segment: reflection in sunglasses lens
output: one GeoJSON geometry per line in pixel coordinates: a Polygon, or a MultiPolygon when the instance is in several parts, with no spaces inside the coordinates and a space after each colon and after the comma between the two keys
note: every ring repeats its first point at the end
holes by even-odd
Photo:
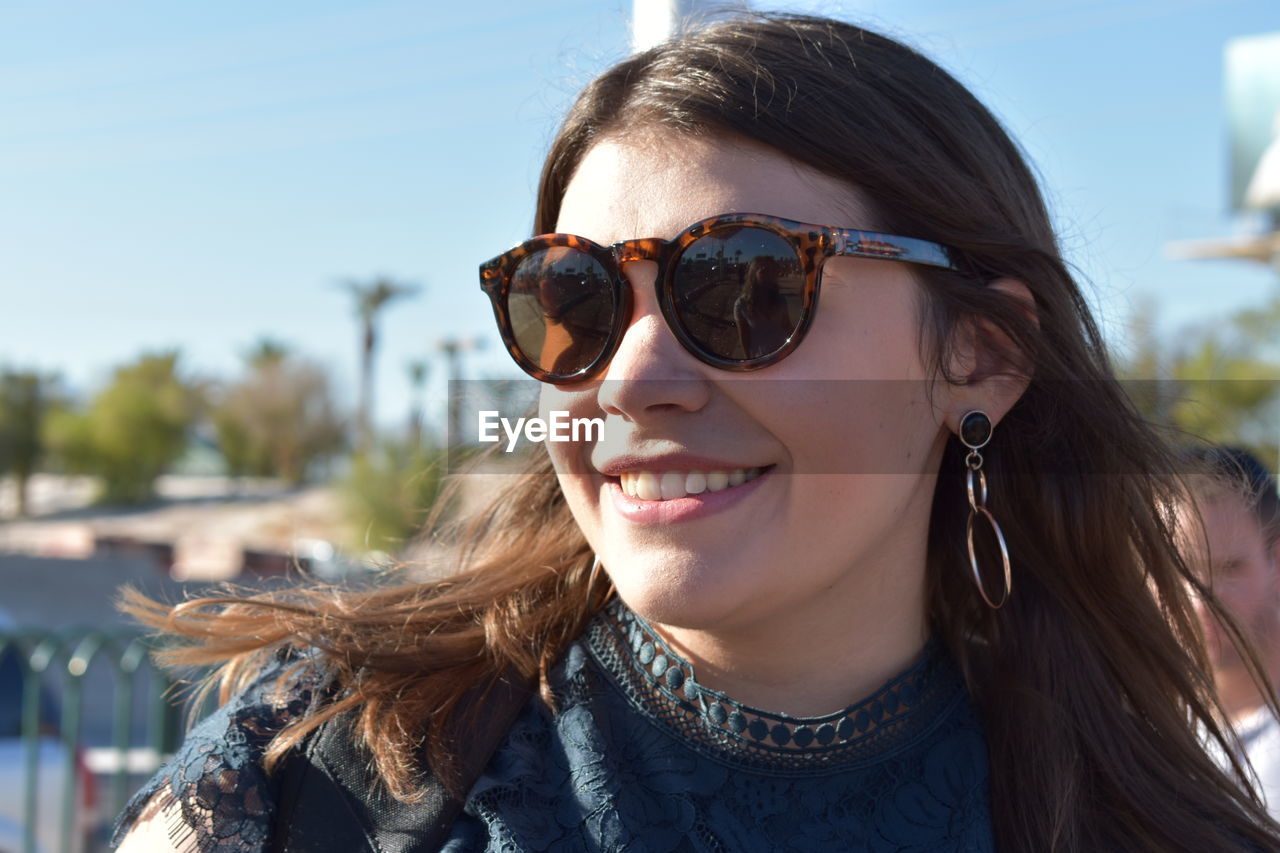
{"type": "Polygon", "coordinates": [[[521,261],[511,279],[507,306],[512,329],[518,348],[532,364],[553,375],[568,376],[588,367],[604,351],[614,320],[615,306],[607,272],[595,258],[574,248],[557,246],[536,251],[521,261]]]}
{"type": "Polygon", "coordinates": [[[748,226],[719,229],[693,242],[683,252],[673,273],[674,310],[687,334],[704,349],[719,357],[732,360],[756,359],[772,354],[784,346],[799,326],[803,308],[804,278],[800,258],[791,244],[780,235],[766,229],[748,226]]]}

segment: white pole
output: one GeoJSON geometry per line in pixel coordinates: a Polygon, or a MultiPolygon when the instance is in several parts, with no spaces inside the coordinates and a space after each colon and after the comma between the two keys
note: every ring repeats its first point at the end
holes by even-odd
{"type": "Polygon", "coordinates": [[[698,14],[712,9],[745,8],[750,4],[745,0],[712,2],[714,0],[634,0],[632,23],[632,52],[640,52],[677,36],[690,20],[696,22],[698,14]]]}

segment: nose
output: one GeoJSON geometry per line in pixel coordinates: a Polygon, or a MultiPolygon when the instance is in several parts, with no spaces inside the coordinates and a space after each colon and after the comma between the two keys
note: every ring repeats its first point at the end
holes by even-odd
{"type": "Polygon", "coordinates": [[[651,261],[630,261],[621,266],[632,289],[633,309],[622,338],[602,377],[597,396],[602,411],[636,421],[660,413],[698,411],[710,400],[711,386],[702,363],[684,349],[666,322],[656,297],[657,264],[651,261]]]}

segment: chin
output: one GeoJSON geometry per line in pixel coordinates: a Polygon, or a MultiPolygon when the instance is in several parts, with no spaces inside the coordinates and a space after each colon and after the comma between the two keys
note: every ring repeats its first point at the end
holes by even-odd
{"type": "Polygon", "coordinates": [[[620,598],[637,615],[649,622],[692,630],[710,630],[740,614],[743,606],[757,596],[744,594],[752,585],[744,583],[741,573],[736,572],[734,577],[718,577],[704,562],[663,559],[647,564],[624,565],[609,573],[620,598]]]}

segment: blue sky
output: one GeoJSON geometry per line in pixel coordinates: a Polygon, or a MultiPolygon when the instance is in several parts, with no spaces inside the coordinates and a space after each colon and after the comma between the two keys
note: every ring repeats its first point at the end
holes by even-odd
{"type": "MultiPolygon", "coordinates": [[[[350,395],[356,371],[357,336],[343,280],[386,275],[423,285],[423,293],[386,312],[378,384],[378,420],[400,424],[407,406],[407,361],[431,355],[443,335],[481,336],[488,348],[469,359],[469,376],[513,376],[476,282],[476,264],[528,236],[540,159],[569,100],[586,81],[627,52],[631,0],[460,3],[227,0],[205,3],[10,0],[0,6],[0,363],[61,372],[74,387],[88,390],[141,350],[179,346],[193,374],[231,376],[251,343],[266,333],[331,366],[350,395]]],[[[1274,272],[1238,263],[1171,261],[1163,248],[1171,240],[1228,235],[1240,226],[1226,210],[1227,170],[1222,55],[1229,38],[1280,30],[1280,7],[1272,0],[870,0],[846,3],[756,3],[759,7],[830,13],[901,37],[937,59],[994,108],[1022,143],[1041,174],[1070,259],[1087,281],[1109,333],[1120,343],[1130,311],[1151,301],[1166,335],[1261,300],[1277,288],[1274,272]]]]}

